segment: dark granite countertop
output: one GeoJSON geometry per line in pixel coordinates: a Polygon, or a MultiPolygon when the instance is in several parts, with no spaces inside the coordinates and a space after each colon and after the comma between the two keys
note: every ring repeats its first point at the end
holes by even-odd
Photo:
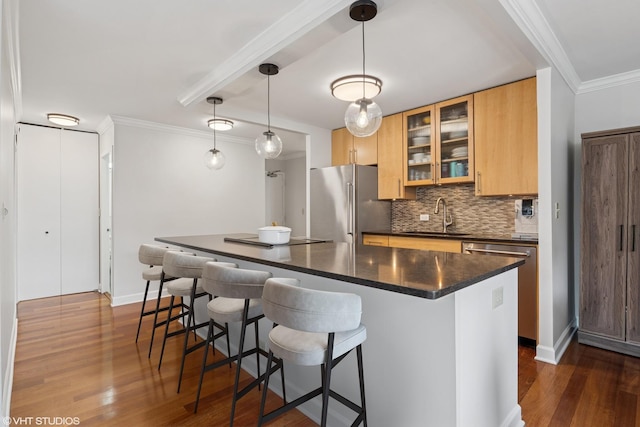
{"type": "Polygon", "coordinates": [[[529,245],[538,245],[538,239],[526,238],[515,238],[509,234],[490,234],[458,233],[443,234],[437,233],[410,231],[399,231],[395,232],[391,231],[384,231],[375,230],[371,231],[364,231],[363,234],[370,234],[396,236],[401,236],[421,238],[438,238],[459,240],[467,242],[490,242],[510,244],[529,245]]]}
{"type": "Polygon", "coordinates": [[[328,242],[289,246],[280,244],[270,248],[232,242],[225,242],[224,237],[243,238],[255,236],[254,234],[230,234],[226,235],[206,235],[163,237],[156,237],[157,241],[204,252],[238,259],[309,274],[429,299],[436,299],[496,275],[524,264],[522,260],[514,258],[459,254],[418,250],[359,245],[337,242],[328,242]]]}

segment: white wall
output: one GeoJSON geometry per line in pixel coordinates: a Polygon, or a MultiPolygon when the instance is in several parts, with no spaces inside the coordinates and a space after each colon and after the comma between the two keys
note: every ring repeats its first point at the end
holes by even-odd
{"type": "Polygon", "coordinates": [[[567,346],[576,326],[575,315],[573,270],[571,263],[573,247],[573,173],[572,169],[574,129],[574,95],[560,75],[553,67],[537,71],[538,97],[538,141],[539,207],[540,211],[539,224],[539,335],[536,359],[556,364],[567,346]]]}
{"type": "MultiPolygon", "coordinates": [[[[306,220],[307,216],[307,208],[306,201],[308,173],[306,168],[307,162],[307,158],[304,155],[290,158],[266,160],[266,170],[270,171],[279,170],[284,171],[285,181],[285,211],[286,225],[292,229],[291,236],[307,236],[306,220]]],[[[270,178],[267,177],[267,186],[270,178]]],[[[267,199],[267,205],[270,203],[267,199]]],[[[269,222],[267,217],[266,222],[269,222]]]]}
{"type": "Polygon", "coordinates": [[[115,125],[113,159],[113,305],[142,300],[143,284],[140,274],[142,267],[136,258],[140,243],[153,243],[154,237],[165,236],[249,232],[263,225],[265,206],[264,192],[265,184],[264,160],[256,155],[252,144],[231,143],[223,137],[218,138],[217,148],[226,155],[226,165],[220,171],[211,171],[204,166],[204,153],[211,148],[211,136],[207,133],[125,119],[114,118],[115,125]]]}
{"type": "MultiPolygon", "coordinates": [[[[575,289],[579,290],[580,276],[580,224],[581,220],[580,207],[582,202],[581,193],[581,169],[582,153],[581,133],[631,127],[640,125],[640,82],[636,82],[585,93],[581,93],[576,96],[576,123],[573,149],[574,153],[574,204],[576,208],[574,218],[574,250],[575,289]]],[[[579,291],[577,291],[575,297],[575,304],[579,314],[579,291]]]]}
{"type": "Polygon", "coordinates": [[[10,403],[13,372],[13,357],[15,350],[15,341],[17,330],[16,305],[17,299],[16,293],[15,266],[16,229],[14,183],[14,161],[13,150],[15,114],[14,109],[14,89],[12,83],[10,66],[8,59],[9,49],[7,37],[11,29],[7,27],[8,20],[11,16],[11,2],[3,1],[1,6],[2,16],[0,20],[0,33],[2,39],[0,45],[0,195],[0,368],[0,377],[1,381],[0,398],[2,405],[1,413],[2,417],[8,416],[10,403]],[[6,215],[1,211],[6,208],[6,215]]]}

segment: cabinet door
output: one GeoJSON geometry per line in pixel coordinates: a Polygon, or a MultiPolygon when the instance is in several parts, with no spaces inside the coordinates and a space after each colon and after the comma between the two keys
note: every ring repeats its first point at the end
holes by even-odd
{"type": "Polygon", "coordinates": [[[435,137],[437,182],[441,184],[467,182],[473,182],[474,178],[474,112],[473,95],[468,95],[436,104],[435,108],[436,122],[435,137]]]}
{"type": "Polygon", "coordinates": [[[537,103],[536,78],[531,78],[517,82],[479,92],[474,95],[474,105],[475,119],[474,123],[475,141],[476,196],[531,195],[538,193],[537,126],[537,103]]]}
{"type": "Polygon", "coordinates": [[[436,151],[434,147],[435,138],[433,134],[434,106],[430,105],[412,110],[403,113],[403,135],[404,157],[403,161],[404,169],[404,184],[408,186],[417,186],[432,185],[436,183],[436,175],[435,171],[436,157],[436,151]]]}
{"type": "Polygon", "coordinates": [[[627,255],[626,244],[628,181],[628,135],[616,135],[584,139],[582,153],[582,221],[580,313],[580,330],[624,341],[625,335],[625,311],[627,255]]]}
{"type": "Polygon", "coordinates": [[[353,137],[354,155],[353,162],[362,165],[376,165],[378,162],[378,134],[377,132],[367,137],[353,137]]]}
{"type": "Polygon", "coordinates": [[[392,247],[414,249],[437,251],[443,252],[462,253],[462,242],[457,240],[448,239],[426,238],[419,238],[399,236],[389,236],[389,246],[392,247]]]}
{"type": "Polygon", "coordinates": [[[379,235],[363,234],[363,245],[383,246],[385,247],[389,246],[389,236],[385,235],[379,235]]]}
{"type": "Polygon", "coordinates": [[[402,113],[384,117],[378,133],[378,199],[401,199],[406,198],[415,199],[415,188],[406,188],[403,181],[403,175],[404,151],[402,141],[402,113]]]}
{"type": "Polygon", "coordinates": [[[640,184],[640,133],[630,134],[629,155],[629,182],[628,205],[628,240],[627,251],[628,255],[627,266],[627,341],[629,341],[640,344],[640,184]]]}
{"type": "Polygon", "coordinates": [[[99,220],[98,211],[99,207],[98,196],[99,191],[98,174],[99,151],[97,134],[65,130],[61,130],[60,159],[60,169],[61,237],[61,294],[68,294],[96,290],[99,286],[99,220]]]}
{"type": "Polygon", "coordinates": [[[44,127],[20,125],[19,130],[16,155],[17,191],[17,279],[18,301],[60,295],[61,289],[60,246],[61,239],[60,230],[60,132],[44,127]]]}
{"type": "Polygon", "coordinates": [[[352,163],[353,140],[353,136],[345,127],[332,131],[332,166],[346,165],[352,163]]]}

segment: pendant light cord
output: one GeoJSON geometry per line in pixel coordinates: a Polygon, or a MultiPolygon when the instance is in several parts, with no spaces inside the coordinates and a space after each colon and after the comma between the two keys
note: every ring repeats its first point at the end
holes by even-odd
{"type": "Polygon", "coordinates": [[[271,132],[270,127],[270,75],[267,75],[268,83],[268,98],[267,102],[268,120],[268,132],[271,132]]]}
{"type": "Polygon", "coordinates": [[[363,71],[362,75],[363,89],[363,95],[362,97],[364,100],[365,96],[365,43],[364,22],[364,10],[361,15],[362,19],[362,55],[363,61],[362,65],[363,71]]]}
{"type": "Polygon", "coordinates": [[[215,123],[216,117],[216,104],[214,100],[213,106],[214,124],[213,128],[214,144],[214,152],[216,149],[216,121],[215,123]]]}

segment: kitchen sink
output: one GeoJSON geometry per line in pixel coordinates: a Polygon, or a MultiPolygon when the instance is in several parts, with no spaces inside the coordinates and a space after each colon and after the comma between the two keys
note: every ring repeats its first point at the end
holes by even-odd
{"type": "Polygon", "coordinates": [[[411,234],[419,236],[432,237],[445,237],[447,236],[452,237],[459,237],[466,236],[470,235],[468,233],[442,232],[434,232],[412,231],[404,231],[400,233],[407,234],[411,234]]]}

